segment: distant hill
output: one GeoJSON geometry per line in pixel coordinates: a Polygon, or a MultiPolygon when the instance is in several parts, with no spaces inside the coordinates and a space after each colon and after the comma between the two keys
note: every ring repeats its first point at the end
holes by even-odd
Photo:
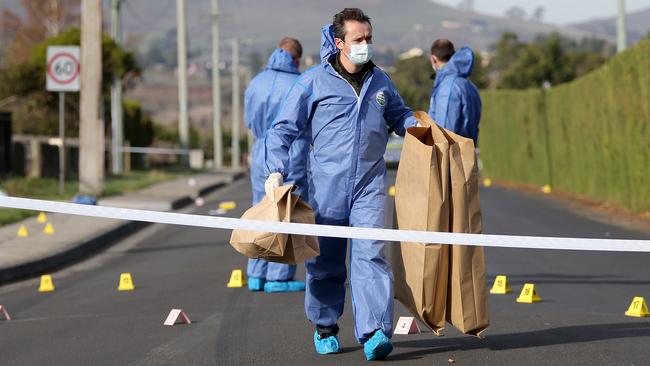
{"type": "MultiPolygon", "coordinates": [[[[626,20],[627,35],[628,43],[635,43],[650,32],[650,8],[627,14],[626,20]]],[[[612,40],[616,40],[617,26],[617,17],[608,17],[610,18],[598,19],[581,23],[570,24],[570,27],[579,30],[585,31],[593,34],[598,37],[612,40]]]]}
{"type": "MultiPolygon", "coordinates": [[[[265,53],[273,48],[282,36],[296,36],[303,44],[306,55],[319,55],[321,26],[332,21],[332,15],[346,7],[359,6],[373,19],[375,44],[379,51],[403,51],[416,47],[427,49],[435,38],[449,38],[458,46],[467,45],[478,51],[485,51],[507,31],[517,33],[522,40],[529,40],[537,35],[557,31],[568,37],[577,38],[588,36],[588,32],[534,22],[524,22],[455,9],[425,0],[220,0],[222,60],[228,61],[230,53],[230,39],[237,37],[251,41],[242,48],[242,63],[250,62],[254,58],[247,55],[257,51],[263,55],[261,62],[265,62],[265,53]]],[[[148,50],[152,41],[165,38],[168,42],[157,42],[158,50],[175,61],[176,0],[125,0],[123,4],[123,17],[124,39],[130,48],[143,52],[148,50]]],[[[149,68],[142,82],[127,95],[140,101],[156,121],[172,125],[177,121],[176,80],[172,71],[149,68]]],[[[210,21],[211,0],[186,0],[189,47],[195,65],[210,60],[211,38],[210,21]]],[[[209,134],[211,123],[211,88],[209,74],[197,72],[190,76],[190,116],[194,126],[209,134]]],[[[228,125],[229,115],[229,78],[221,78],[224,85],[224,122],[228,125]]],[[[104,0],[104,30],[108,32],[110,23],[109,0],[104,0]]],[[[1,0],[1,4],[15,11],[20,8],[18,0],[1,0]]]]}
{"type": "MultiPolygon", "coordinates": [[[[285,35],[297,37],[302,41],[308,54],[318,54],[321,26],[331,21],[332,15],[346,7],[356,6],[362,8],[372,19],[375,30],[375,41],[377,46],[402,51],[415,47],[428,48],[434,38],[448,38],[460,45],[468,45],[479,51],[485,51],[506,31],[517,33],[523,40],[529,40],[538,34],[558,31],[568,37],[580,38],[594,31],[578,25],[569,28],[534,22],[519,21],[461,10],[441,5],[430,0],[332,0],[328,1],[310,0],[247,0],[223,1],[219,2],[221,9],[221,36],[224,41],[236,36],[253,41],[243,52],[265,51],[273,47],[278,39],[285,35]]],[[[176,2],[172,0],[129,0],[123,2],[123,21],[126,38],[141,39],[139,47],[144,48],[151,39],[159,38],[176,26],[176,2]]],[[[210,0],[187,0],[188,33],[191,48],[208,53],[210,46],[210,0]]],[[[20,0],[3,0],[0,4],[15,11],[20,8],[20,0]]],[[[105,30],[108,31],[110,1],[104,0],[105,12],[105,30]]]]}
{"type": "MultiPolygon", "coordinates": [[[[307,54],[317,54],[320,42],[320,29],[323,24],[330,22],[332,15],[347,6],[361,7],[371,17],[375,30],[375,42],[377,46],[403,51],[415,46],[428,48],[434,38],[449,38],[459,45],[468,45],[480,51],[486,50],[506,31],[516,32],[523,39],[530,39],[538,34],[558,31],[570,37],[582,37],[588,33],[575,29],[568,29],[540,23],[517,21],[454,9],[426,0],[348,0],[312,1],[290,0],[238,0],[234,1],[220,1],[222,25],[221,34],[224,40],[237,36],[253,40],[249,50],[268,50],[284,35],[293,36],[300,39],[305,46],[307,54]]],[[[171,0],[129,0],[124,12],[124,23],[127,31],[151,35],[156,33],[161,34],[175,27],[175,2],[171,0]]],[[[209,49],[210,0],[189,0],[187,4],[188,21],[190,40],[194,47],[209,49]]]]}

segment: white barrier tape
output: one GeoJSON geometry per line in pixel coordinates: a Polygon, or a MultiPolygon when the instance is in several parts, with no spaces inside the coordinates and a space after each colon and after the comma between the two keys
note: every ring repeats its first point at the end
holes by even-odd
{"type": "Polygon", "coordinates": [[[597,239],[498,235],[432,232],[322,225],[305,224],[251,220],[221,217],[130,209],[112,207],[83,205],[70,203],[10,197],[0,197],[0,207],[32,210],[104,218],[220,229],[237,229],[254,231],[345,238],[423,243],[438,243],[476,246],[539,249],[581,250],[598,251],[635,252],[650,252],[650,240],[597,239]]]}

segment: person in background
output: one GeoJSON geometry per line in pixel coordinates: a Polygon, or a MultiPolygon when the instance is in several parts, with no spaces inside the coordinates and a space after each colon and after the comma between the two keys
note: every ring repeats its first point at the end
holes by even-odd
{"type": "Polygon", "coordinates": [[[476,146],[479,134],[479,123],[481,115],[482,104],[477,87],[467,78],[471,75],[474,58],[474,54],[470,48],[464,47],[456,52],[453,43],[446,39],[438,39],[431,45],[431,64],[436,73],[435,80],[430,101],[429,116],[442,127],[464,137],[473,139],[476,146]]]}
{"type": "MultiPolygon", "coordinates": [[[[265,165],[264,137],[278,111],[285,94],[300,74],[299,70],[300,60],[302,56],[302,46],[296,39],[285,37],[279,42],[278,46],[270,56],[266,68],[252,80],[245,92],[244,109],[244,118],[247,128],[251,130],[255,138],[251,160],[251,176],[253,204],[259,203],[265,195],[264,182],[266,178],[265,165]]],[[[301,281],[294,281],[297,266],[270,262],[260,259],[249,259],[247,268],[248,286],[251,291],[282,292],[304,291],[305,283],[301,281]]],[[[294,193],[301,195],[303,199],[308,200],[307,175],[307,164],[309,149],[308,137],[304,134],[296,139],[289,149],[289,160],[287,181],[298,186],[294,193]]]]}
{"type": "MultiPolygon", "coordinates": [[[[334,16],[333,23],[322,28],[321,47],[321,63],[302,74],[287,94],[286,101],[266,136],[265,146],[268,179],[264,185],[268,192],[281,185],[288,175],[290,164],[290,145],[305,131],[311,131],[310,172],[310,203],[315,213],[317,224],[374,228],[384,228],[386,197],[386,166],[383,158],[388,140],[389,129],[403,136],[406,128],[417,124],[410,109],[404,103],[388,75],[372,63],[372,29],[370,18],[357,8],[347,8],[334,16]]],[[[351,239],[350,244],[350,285],[354,315],[354,330],[358,341],[364,345],[366,360],[382,360],[394,349],[390,340],[393,326],[393,288],[391,267],[383,253],[385,241],[351,239]]],[[[306,261],[307,281],[305,308],[308,318],[316,328],[313,337],[316,352],[320,354],[338,353],[340,349],[338,338],[338,319],[342,316],[345,302],[347,270],[346,265],[347,239],[319,236],[320,256],[306,261]]]]}

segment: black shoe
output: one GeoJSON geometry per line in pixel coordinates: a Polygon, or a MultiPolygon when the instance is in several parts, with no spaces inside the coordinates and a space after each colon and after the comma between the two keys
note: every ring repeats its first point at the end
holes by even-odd
{"type": "Polygon", "coordinates": [[[339,328],[337,324],[332,325],[334,326],[324,326],[316,325],[316,330],[320,338],[323,339],[331,336],[335,336],[339,333],[339,328]]]}

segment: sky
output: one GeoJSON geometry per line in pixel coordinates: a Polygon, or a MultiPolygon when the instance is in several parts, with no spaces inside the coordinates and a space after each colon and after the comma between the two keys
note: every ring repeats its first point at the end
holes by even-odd
{"type": "MultiPolygon", "coordinates": [[[[618,0],[528,0],[524,1],[510,0],[474,0],[474,7],[476,11],[493,15],[503,15],[506,10],[516,5],[526,10],[527,14],[531,14],[536,7],[541,6],[546,9],[544,17],[545,22],[559,24],[563,24],[586,21],[596,18],[610,17],[616,15],[618,0]]],[[[626,0],[626,8],[628,12],[646,8],[650,8],[650,0],[626,0]]],[[[462,0],[432,0],[435,2],[455,7],[462,0]]]]}

